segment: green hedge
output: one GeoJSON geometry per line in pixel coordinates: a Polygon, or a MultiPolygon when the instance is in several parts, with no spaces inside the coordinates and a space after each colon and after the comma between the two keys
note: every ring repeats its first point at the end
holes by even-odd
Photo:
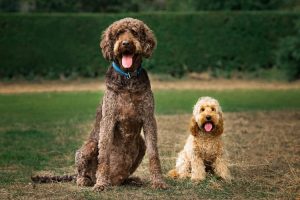
{"type": "Polygon", "coordinates": [[[277,65],[281,70],[287,77],[286,79],[291,80],[293,80],[300,79],[300,19],[295,22],[297,33],[295,36],[289,36],[284,38],[280,41],[278,50],[276,55],[277,59],[277,65]]]}
{"type": "Polygon", "coordinates": [[[174,75],[180,75],[184,73],[193,71],[200,72],[210,69],[212,71],[225,71],[230,72],[235,71],[250,72],[255,70],[272,68],[275,64],[275,52],[278,47],[279,40],[287,36],[297,34],[294,25],[294,20],[300,17],[300,13],[276,12],[203,12],[199,13],[160,13],[138,14],[30,14],[0,14],[0,79],[11,78],[18,76],[23,76],[27,78],[41,77],[52,78],[73,76],[94,77],[103,75],[109,63],[105,61],[100,53],[99,44],[101,32],[110,24],[118,19],[129,16],[143,20],[151,27],[157,36],[158,46],[152,58],[144,62],[144,66],[153,73],[166,73],[174,75]]]}

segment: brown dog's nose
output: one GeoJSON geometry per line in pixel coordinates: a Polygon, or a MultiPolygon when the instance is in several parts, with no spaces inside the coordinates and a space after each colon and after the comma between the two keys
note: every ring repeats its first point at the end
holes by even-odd
{"type": "Polygon", "coordinates": [[[129,45],[129,41],[125,40],[122,42],[123,47],[124,46],[128,46],[129,45]]]}
{"type": "Polygon", "coordinates": [[[211,120],[211,116],[209,115],[207,115],[206,118],[209,122],[211,120]]]}

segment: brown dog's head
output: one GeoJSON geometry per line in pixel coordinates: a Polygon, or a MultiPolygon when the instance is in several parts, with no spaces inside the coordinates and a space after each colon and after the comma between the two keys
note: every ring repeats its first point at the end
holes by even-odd
{"type": "Polygon", "coordinates": [[[117,61],[121,68],[126,71],[134,71],[140,64],[143,57],[147,58],[151,56],[153,51],[156,46],[156,40],[154,35],[150,28],[145,24],[141,21],[136,19],[130,18],[125,18],[111,24],[107,29],[103,32],[100,44],[104,58],[110,61],[117,61]]]}
{"type": "Polygon", "coordinates": [[[210,97],[201,97],[199,99],[194,107],[193,112],[193,116],[191,122],[190,129],[191,133],[195,136],[200,132],[204,134],[207,134],[215,136],[221,135],[223,132],[223,120],[222,111],[220,106],[217,100],[210,97]]]}

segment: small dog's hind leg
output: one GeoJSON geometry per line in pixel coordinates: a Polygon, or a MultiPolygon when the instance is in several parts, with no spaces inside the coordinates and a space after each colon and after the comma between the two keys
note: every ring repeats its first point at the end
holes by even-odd
{"type": "Polygon", "coordinates": [[[176,161],[176,171],[179,176],[179,178],[186,178],[191,176],[191,163],[187,157],[186,154],[187,153],[183,151],[181,152],[180,152],[178,157],[176,161]]]}

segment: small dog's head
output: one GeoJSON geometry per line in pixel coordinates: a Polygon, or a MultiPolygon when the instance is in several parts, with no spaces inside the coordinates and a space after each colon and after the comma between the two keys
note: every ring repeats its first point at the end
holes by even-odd
{"type": "Polygon", "coordinates": [[[151,29],[143,22],[139,20],[131,18],[125,18],[111,24],[107,29],[103,32],[100,44],[104,58],[110,61],[116,61],[120,64],[121,68],[127,71],[133,71],[140,65],[142,57],[147,58],[151,56],[153,51],[156,46],[156,40],[154,35],[151,29]]]}
{"type": "Polygon", "coordinates": [[[193,116],[191,122],[190,129],[191,133],[195,136],[200,133],[213,135],[216,136],[221,135],[223,132],[223,120],[222,111],[220,106],[217,100],[210,97],[201,97],[199,99],[194,107],[193,112],[193,116]]]}

